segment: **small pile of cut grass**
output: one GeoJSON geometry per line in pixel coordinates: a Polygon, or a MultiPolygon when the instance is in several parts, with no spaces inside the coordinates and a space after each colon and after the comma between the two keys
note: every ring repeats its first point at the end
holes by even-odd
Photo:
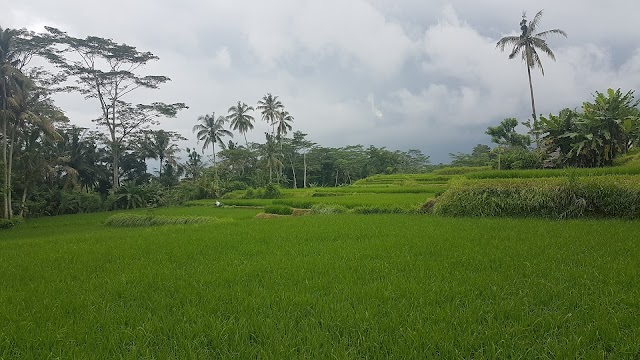
{"type": "Polygon", "coordinates": [[[125,213],[123,214],[117,214],[110,217],[105,221],[105,225],[116,227],[145,227],[165,225],[179,225],[203,223],[210,222],[213,218],[193,216],[165,216],[143,215],[125,213]]]}

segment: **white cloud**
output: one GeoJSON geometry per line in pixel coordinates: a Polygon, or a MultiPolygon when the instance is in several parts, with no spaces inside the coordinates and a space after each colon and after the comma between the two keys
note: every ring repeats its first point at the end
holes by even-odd
{"type": "MultiPolygon", "coordinates": [[[[294,129],[308,133],[311,140],[330,147],[357,144],[421,149],[438,161],[447,161],[447,152],[468,151],[478,142],[489,143],[483,129],[507,117],[527,118],[531,112],[526,67],[518,60],[510,60],[494,46],[499,37],[517,30],[523,3],[504,0],[473,1],[469,0],[348,0],[231,0],[135,1],[115,0],[96,9],[96,1],[67,0],[61,1],[30,0],[13,4],[10,11],[0,13],[0,24],[4,27],[27,27],[39,30],[44,24],[56,26],[76,36],[96,35],[137,46],[141,50],[155,52],[161,60],[146,67],[143,73],[168,75],[173,80],[156,91],[142,91],[135,98],[140,101],[185,101],[190,107],[175,119],[162,122],[167,129],[181,131],[195,145],[191,130],[198,116],[214,111],[220,115],[239,100],[253,105],[267,92],[278,94],[295,118],[294,129]],[[375,116],[376,110],[385,114],[382,118],[375,116]]],[[[624,90],[640,88],[640,33],[634,29],[640,2],[617,0],[607,4],[594,0],[541,1],[528,9],[530,16],[543,7],[547,10],[541,26],[545,29],[561,28],[569,32],[569,38],[550,41],[558,62],[543,57],[546,77],[535,70],[532,74],[538,113],[556,112],[564,107],[578,106],[594,92],[617,86],[624,90]]],[[[69,112],[74,123],[86,124],[99,110],[93,103],[76,94],[60,96],[60,105],[69,112]]],[[[264,141],[263,132],[269,129],[256,112],[256,130],[248,135],[250,141],[264,141]]]]}
{"type": "Polygon", "coordinates": [[[228,69],[231,67],[232,63],[231,55],[229,50],[226,46],[221,48],[215,53],[215,55],[211,61],[212,64],[216,67],[218,67],[224,69],[228,69]]]}

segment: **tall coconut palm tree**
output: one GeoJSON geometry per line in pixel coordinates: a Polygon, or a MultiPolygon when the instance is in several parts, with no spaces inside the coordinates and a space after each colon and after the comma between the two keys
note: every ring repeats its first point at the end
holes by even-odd
{"type": "Polygon", "coordinates": [[[262,156],[267,168],[269,172],[269,182],[271,183],[273,179],[273,170],[281,171],[283,164],[281,160],[283,154],[277,148],[277,144],[273,136],[265,132],[266,139],[266,143],[262,146],[262,156]]]}
{"type": "Polygon", "coordinates": [[[283,110],[278,114],[277,121],[277,137],[281,142],[281,138],[287,135],[288,131],[292,130],[292,125],[289,123],[293,122],[294,118],[287,110],[283,110]]]}
{"type": "Polygon", "coordinates": [[[227,117],[230,121],[230,125],[232,129],[238,131],[244,135],[245,141],[248,147],[248,142],[246,138],[246,131],[254,129],[253,121],[255,120],[254,117],[248,114],[249,111],[254,111],[255,109],[243,102],[238,101],[237,105],[229,108],[228,111],[229,115],[227,117]]]}
{"type": "Polygon", "coordinates": [[[198,124],[193,127],[193,132],[197,132],[198,141],[204,141],[203,147],[203,151],[211,145],[213,149],[213,157],[214,169],[216,165],[216,160],[215,143],[223,144],[223,137],[228,136],[233,137],[233,132],[223,128],[227,120],[225,117],[221,116],[216,119],[214,111],[211,116],[207,114],[198,118],[201,124],[198,124]]]}
{"type": "Polygon", "coordinates": [[[534,19],[527,24],[526,15],[525,13],[520,24],[522,32],[520,36],[508,36],[504,37],[497,42],[496,47],[503,51],[508,46],[514,46],[508,58],[512,59],[521,54],[522,59],[526,64],[530,89],[533,123],[533,129],[536,140],[536,144],[539,148],[540,144],[538,129],[538,122],[536,114],[534,95],[531,77],[531,69],[537,67],[541,70],[544,77],[544,70],[538,52],[540,51],[548,56],[555,61],[555,56],[553,52],[549,47],[545,39],[552,35],[560,35],[566,37],[568,36],[563,30],[555,29],[536,33],[539,24],[543,14],[542,10],[535,15],[534,19]]]}
{"type": "Polygon", "coordinates": [[[261,111],[262,120],[268,122],[272,127],[272,136],[276,135],[275,134],[275,126],[280,112],[284,109],[284,105],[278,100],[278,96],[275,96],[268,92],[258,103],[257,110],[261,111]]]}
{"type": "Polygon", "coordinates": [[[12,214],[11,209],[11,187],[10,183],[11,177],[9,153],[10,129],[10,122],[13,117],[9,108],[9,102],[12,95],[12,89],[16,89],[15,82],[17,76],[22,75],[18,69],[19,63],[19,49],[16,48],[16,39],[19,34],[18,30],[8,29],[2,29],[0,26],[0,113],[2,144],[2,161],[4,169],[3,175],[3,218],[11,218],[12,214]]]}
{"type": "Polygon", "coordinates": [[[177,163],[175,155],[181,151],[175,141],[182,140],[187,140],[179,134],[162,130],[157,130],[148,133],[143,144],[145,155],[148,158],[159,160],[159,178],[162,178],[162,170],[165,164],[165,161],[174,167],[177,163]]]}

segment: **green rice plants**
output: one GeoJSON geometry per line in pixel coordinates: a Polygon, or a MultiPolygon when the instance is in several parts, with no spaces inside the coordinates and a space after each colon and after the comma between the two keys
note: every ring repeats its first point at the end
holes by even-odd
{"type": "Polygon", "coordinates": [[[311,206],[312,214],[324,215],[331,214],[341,214],[346,213],[350,210],[343,205],[333,204],[318,203],[311,206]]]}
{"type": "Polygon", "coordinates": [[[401,186],[408,183],[429,184],[443,184],[448,182],[452,176],[448,175],[420,174],[394,174],[392,175],[377,175],[356,181],[353,185],[359,186],[376,185],[392,185],[401,186]]]}
{"type": "Polygon", "coordinates": [[[269,205],[264,207],[264,212],[270,214],[285,215],[289,215],[293,214],[293,208],[289,206],[283,205],[269,205]]]}
{"type": "Polygon", "coordinates": [[[335,192],[314,192],[312,195],[312,197],[327,197],[340,196],[344,195],[344,193],[340,194],[335,192]]]}
{"type": "Polygon", "coordinates": [[[618,175],[640,175],[640,166],[623,166],[619,167],[587,168],[544,169],[522,170],[496,170],[475,172],[464,175],[469,179],[483,179],[516,178],[538,178],[567,177],[572,172],[580,177],[595,176],[618,175]]]}
{"type": "Polygon", "coordinates": [[[144,227],[164,225],[191,224],[203,223],[211,221],[213,218],[192,216],[188,217],[166,216],[143,215],[127,213],[123,213],[110,216],[105,222],[105,225],[116,227],[144,227]]]}
{"type": "Polygon", "coordinates": [[[0,235],[0,320],[0,358],[50,359],[173,358],[377,358],[476,359],[528,358],[589,359],[594,358],[635,359],[640,337],[640,310],[638,221],[580,219],[560,222],[541,219],[454,218],[392,214],[284,217],[275,221],[254,221],[259,210],[205,207],[176,207],[154,209],[155,215],[178,216],[193,214],[243,214],[235,221],[174,227],[124,228],[99,226],[111,214],[97,213],[32,219],[0,235]]]}
{"type": "MultiPolygon", "coordinates": [[[[415,183],[418,185],[410,186],[386,185],[354,185],[346,187],[334,188],[318,188],[315,190],[315,194],[322,194],[327,192],[334,194],[378,194],[401,193],[434,193],[444,189],[446,189],[447,184],[423,184],[415,183]]],[[[315,196],[323,196],[321,195],[312,195],[315,196]]]]}
{"type": "Polygon", "coordinates": [[[418,208],[410,206],[397,206],[389,205],[385,206],[379,205],[368,205],[364,206],[357,206],[353,208],[349,211],[356,214],[362,214],[366,215],[375,214],[414,214],[418,212],[418,208]]]}
{"type": "MultiPolygon", "coordinates": [[[[264,206],[271,205],[275,201],[271,199],[267,199],[257,198],[255,199],[225,199],[222,203],[226,206],[251,206],[249,207],[264,206]]],[[[214,207],[215,202],[210,200],[209,203],[214,207]]]]}
{"type": "Polygon", "coordinates": [[[305,209],[310,209],[314,204],[325,201],[326,203],[326,200],[318,198],[289,198],[287,199],[279,199],[273,200],[273,204],[286,205],[294,208],[305,209]]]}
{"type": "Polygon", "coordinates": [[[491,166],[483,166],[479,167],[446,167],[436,170],[431,173],[434,175],[461,175],[470,173],[474,172],[491,170],[491,166]]]}

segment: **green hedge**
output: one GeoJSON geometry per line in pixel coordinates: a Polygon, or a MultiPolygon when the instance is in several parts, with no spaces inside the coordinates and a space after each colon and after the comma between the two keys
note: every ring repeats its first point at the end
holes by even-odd
{"type": "Polygon", "coordinates": [[[557,218],[602,217],[632,219],[640,218],[640,177],[628,176],[601,176],[603,177],[531,179],[505,179],[465,181],[457,182],[437,200],[434,209],[434,214],[448,216],[483,217],[501,216],[557,218]]]}

